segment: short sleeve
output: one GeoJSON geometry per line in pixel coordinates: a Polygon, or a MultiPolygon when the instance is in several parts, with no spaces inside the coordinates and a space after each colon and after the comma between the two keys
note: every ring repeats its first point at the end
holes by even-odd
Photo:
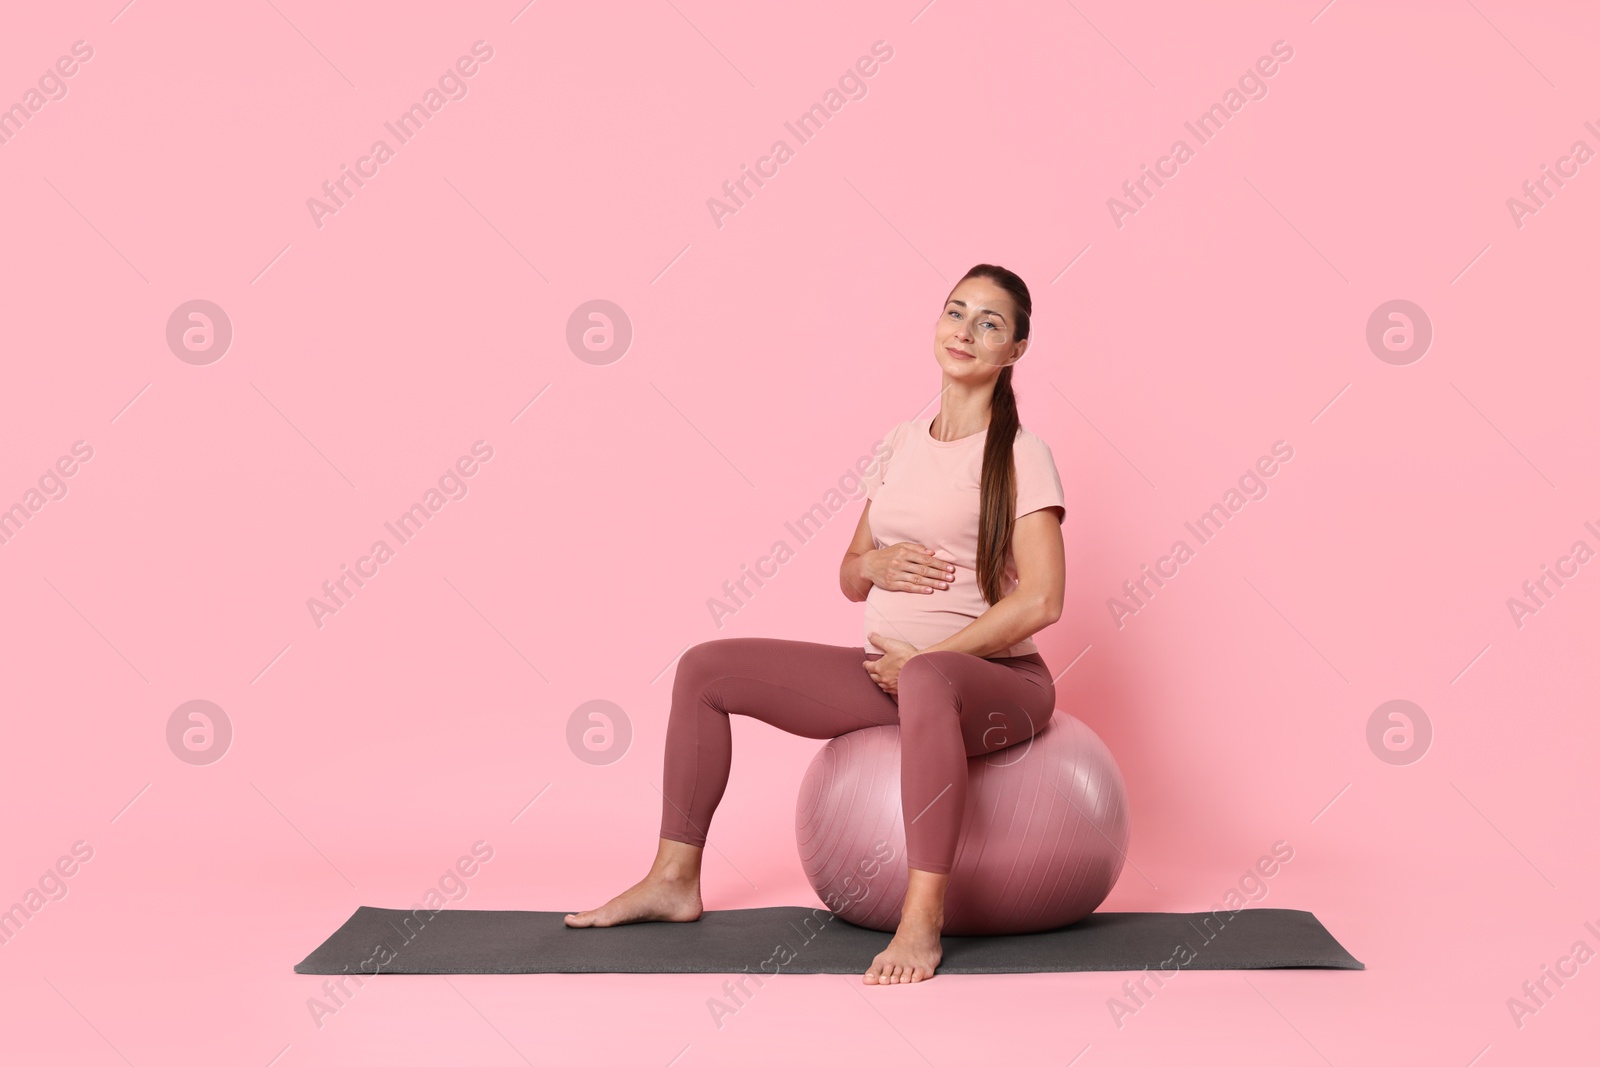
{"type": "Polygon", "coordinates": [[[1017,488],[1016,518],[1037,510],[1050,507],[1060,507],[1064,519],[1065,503],[1063,487],[1049,445],[1041,438],[1028,432],[1018,433],[1013,450],[1015,464],[1017,488]]]}
{"type": "Polygon", "coordinates": [[[876,496],[878,490],[883,485],[887,469],[894,453],[901,445],[907,423],[901,422],[892,427],[885,436],[874,444],[874,452],[868,468],[862,474],[862,482],[866,497],[870,499],[876,496]]]}

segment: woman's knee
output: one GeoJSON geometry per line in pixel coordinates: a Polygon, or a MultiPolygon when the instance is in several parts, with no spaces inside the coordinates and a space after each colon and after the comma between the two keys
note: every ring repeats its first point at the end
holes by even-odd
{"type": "Polygon", "coordinates": [[[731,638],[709,640],[693,645],[679,658],[676,670],[675,687],[689,685],[698,689],[713,679],[726,673],[727,667],[736,651],[733,643],[741,639],[731,638]]]}
{"type": "Polygon", "coordinates": [[[930,687],[948,689],[953,693],[956,687],[954,680],[962,664],[963,657],[968,657],[968,653],[941,651],[921,653],[910,658],[901,668],[897,685],[903,692],[908,684],[918,688],[930,687]]]}
{"type": "Polygon", "coordinates": [[[709,663],[728,663],[741,656],[748,656],[758,643],[758,639],[743,637],[728,637],[708,640],[692,645],[680,658],[680,663],[689,662],[695,665],[703,665],[709,663]]]}
{"type": "Polygon", "coordinates": [[[897,682],[899,718],[902,726],[915,729],[925,722],[956,721],[959,717],[959,693],[949,670],[948,657],[963,655],[959,653],[935,652],[914,656],[902,666],[897,682]]]}

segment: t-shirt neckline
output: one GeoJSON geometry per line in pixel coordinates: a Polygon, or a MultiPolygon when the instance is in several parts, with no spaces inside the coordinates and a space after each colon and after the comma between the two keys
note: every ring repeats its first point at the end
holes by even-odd
{"type": "Polygon", "coordinates": [[[976,433],[949,441],[942,441],[932,436],[931,431],[931,424],[936,416],[930,416],[923,422],[922,433],[924,438],[932,447],[947,449],[958,447],[982,440],[987,433],[988,426],[976,433]]]}

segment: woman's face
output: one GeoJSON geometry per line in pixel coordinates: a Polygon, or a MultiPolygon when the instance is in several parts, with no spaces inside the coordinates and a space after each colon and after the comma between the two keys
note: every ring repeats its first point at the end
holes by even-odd
{"type": "Polygon", "coordinates": [[[942,311],[935,330],[935,354],[940,365],[949,378],[979,382],[997,377],[1000,370],[1022,356],[1029,341],[1015,339],[1016,308],[1009,294],[988,278],[974,277],[965,280],[953,290],[942,311]]]}

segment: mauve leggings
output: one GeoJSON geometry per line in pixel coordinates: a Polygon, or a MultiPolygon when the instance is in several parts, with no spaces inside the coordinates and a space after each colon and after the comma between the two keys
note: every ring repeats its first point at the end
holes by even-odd
{"type": "Polygon", "coordinates": [[[748,637],[711,640],[691,647],[678,661],[664,755],[664,797],[660,837],[704,847],[710,820],[726,789],[731,759],[730,714],[749,715],[793,734],[822,740],[870,726],[897,724],[901,727],[901,799],[907,834],[907,858],[910,868],[941,874],[950,872],[960,836],[966,797],[968,758],[1024,741],[1048,723],[1055,707],[1055,686],[1040,654],[988,659],[962,652],[936,651],[914,656],[899,673],[897,698],[881,690],[862,664],[881,655],[865,653],[859,645],[842,646],[783,639],[748,637]]]}

